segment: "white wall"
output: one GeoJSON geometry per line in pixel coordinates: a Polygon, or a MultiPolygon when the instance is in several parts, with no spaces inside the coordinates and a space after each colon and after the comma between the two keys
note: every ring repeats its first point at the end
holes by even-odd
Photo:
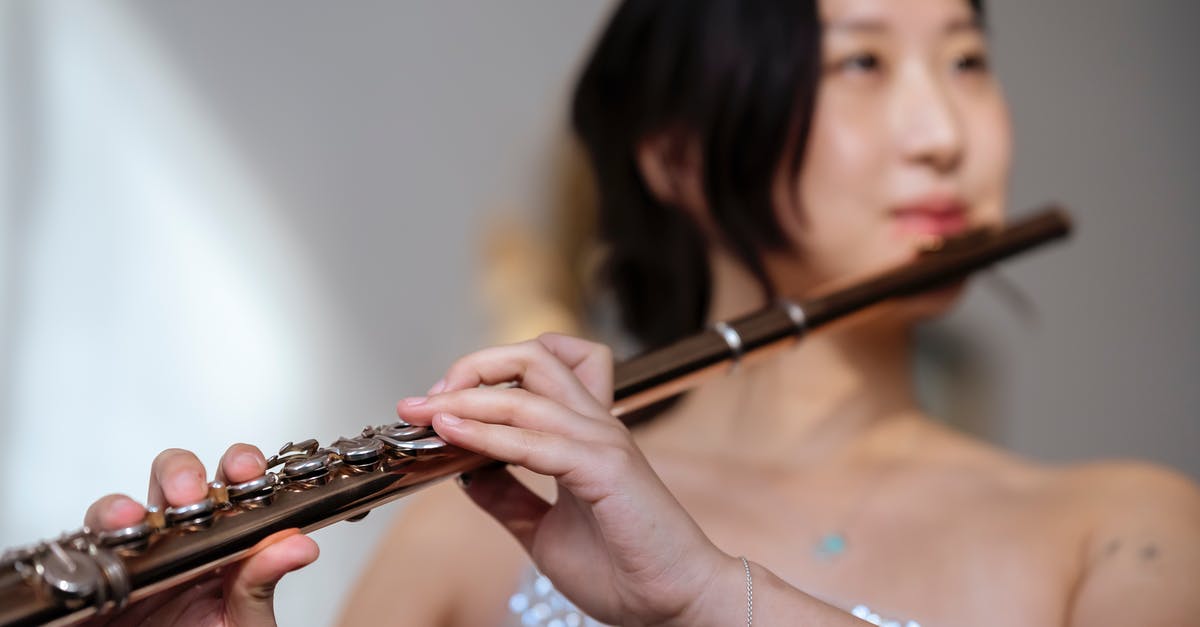
{"type": "Polygon", "coordinates": [[[1200,47],[1192,26],[1200,16],[1197,4],[1167,0],[1131,3],[1114,0],[1009,1],[988,3],[999,69],[1011,100],[1017,137],[1013,207],[1025,207],[1055,199],[1072,208],[1077,221],[1076,237],[1067,246],[1016,261],[1002,270],[1030,299],[1034,317],[1026,321],[1010,313],[993,294],[977,293],[942,330],[959,339],[960,364],[977,375],[964,392],[975,397],[963,407],[975,407],[974,428],[1000,442],[1037,458],[1062,461],[1099,457],[1142,457],[1168,464],[1200,477],[1200,338],[1200,179],[1194,171],[1200,160],[1200,84],[1195,79],[1200,47]]]}
{"type": "MultiPolygon", "coordinates": [[[[37,0],[4,3],[3,213],[2,362],[0,547],[26,542],[78,525],[86,503],[113,490],[144,496],[148,464],[158,449],[183,446],[214,462],[227,444],[242,440],[268,447],[312,436],[327,439],[390,420],[396,399],[426,389],[454,357],[484,342],[483,319],[474,296],[475,249],[486,214],[500,207],[531,207],[544,184],[543,149],[562,119],[562,100],[576,57],[605,6],[579,3],[253,3],[65,2],[37,0]]],[[[321,531],[322,565],[289,579],[281,593],[282,624],[321,624],[329,621],[392,508],[361,523],[321,531]]]]}

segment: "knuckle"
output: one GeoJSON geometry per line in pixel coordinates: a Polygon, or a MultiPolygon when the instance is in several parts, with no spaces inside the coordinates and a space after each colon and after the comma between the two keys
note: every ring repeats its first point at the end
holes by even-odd
{"type": "Polygon", "coordinates": [[[519,463],[524,463],[529,461],[536,453],[540,448],[540,439],[535,433],[528,431],[522,430],[518,432],[517,443],[519,463]]]}
{"type": "Polygon", "coordinates": [[[448,382],[469,376],[473,376],[478,375],[477,363],[488,359],[490,349],[482,349],[462,356],[455,360],[446,370],[444,380],[448,382]]]}
{"type": "Polygon", "coordinates": [[[517,387],[512,387],[502,391],[499,397],[502,400],[497,404],[498,408],[502,410],[506,416],[514,417],[525,411],[528,406],[536,401],[538,397],[534,394],[523,388],[517,387]]]}
{"type": "Polygon", "coordinates": [[[609,446],[629,448],[633,448],[632,434],[624,424],[617,421],[610,421],[606,420],[598,423],[600,431],[599,441],[602,443],[609,446]]]}
{"type": "Polygon", "coordinates": [[[490,399],[484,399],[487,405],[487,412],[490,419],[498,420],[505,424],[511,424],[520,411],[524,401],[521,397],[521,393],[515,389],[501,391],[490,399]]]}
{"type": "Polygon", "coordinates": [[[273,581],[263,584],[249,586],[246,591],[247,596],[256,601],[261,602],[267,602],[272,601],[277,587],[278,581],[273,581]]]}
{"type": "Polygon", "coordinates": [[[508,403],[517,404],[527,402],[537,395],[524,388],[517,386],[500,389],[501,395],[508,403]]]}
{"type": "Polygon", "coordinates": [[[554,358],[553,352],[539,339],[535,339],[523,343],[525,346],[527,359],[532,362],[543,361],[548,358],[554,358]]]}
{"type": "Polygon", "coordinates": [[[445,371],[442,380],[448,382],[460,378],[464,372],[469,372],[471,369],[469,358],[470,360],[471,355],[467,355],[459,358],[452,363],[445,371]]]}
{"type": "Polygon", "coordinates": [[[559,346],[581,341],[577,338],[560,333],[552,332],[543,332],[535,340],[537,344],[553,353],[553,347],[559,344],[559,346]]]}
{"type": "Polygon", "coordinates": [[[612,364],[614,360],[614,354],[612,348],[605,344],[596,343],[594,345],[593,352],[603,364],[612,364]]]}
{"type": "Polygon", "coordinates": [[[607,443],[596,448],[603,465],[607,468],[614,471],[618,471],[632,466],[636,456],[630,447],[617,443],[607,443]]]}
{"type": "Polygon", "coordinates": [[[463,355],[454,360],[446,369],[446,374],[448,375],[462,369],[465,364],[469,363],[469,360],[473,354],[463,355]]]}

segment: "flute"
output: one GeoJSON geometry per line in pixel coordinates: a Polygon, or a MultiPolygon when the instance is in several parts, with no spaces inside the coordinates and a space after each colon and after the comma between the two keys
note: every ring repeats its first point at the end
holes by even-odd
{"type": "MultiPolygon", "coordinates": [[[[175,508],[150,508],[140,523],[118,530],[98,531],[85,528],[29,546],[10,549],[0,556],[0,626],[73,623],[107,612],[240,560],[271,535],[294,528],[306,533],[343,520],[359,520],[375,508],[444,479],[489,464],[491,460],[447,444],[430,429],[401,422],[365,428],[358,437],[343,437],[323,447],[314,439],[287,444],[267,460],[265,475],[233,486],[213,481],[204,500],[175,508]]],[[[636,410],[681,393],[736,364],[792,345],[806,334],[888,301],[950,284],[994,263],[1069,234],[1072,224],[1062,208],[1050,206],[1003,227],[972,231],[941,241],[907,264],[802,300],[782,300],[758,312],[731,321],[719,322],[701,333],[615,365],[613,414],[632,423],[636,410]]]]}

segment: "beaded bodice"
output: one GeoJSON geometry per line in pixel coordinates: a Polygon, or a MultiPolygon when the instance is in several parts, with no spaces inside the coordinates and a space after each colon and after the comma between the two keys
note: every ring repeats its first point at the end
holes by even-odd
{"type": "MultiPolygon", "coordinates": [[[[510,619],[505,625],[528,627],[604,627],[604,625],[588,617],[553,587],[552,581],[530,567],[523,575],[517,591],[510,596],[508,607],[510,619]]],[[[866,605],[858,605],[851,609],[850,613],[868,623],[882,627],[922,627],[918,622],[911,620],[901,620],[883,617],[872,611],[866,605]]]]}

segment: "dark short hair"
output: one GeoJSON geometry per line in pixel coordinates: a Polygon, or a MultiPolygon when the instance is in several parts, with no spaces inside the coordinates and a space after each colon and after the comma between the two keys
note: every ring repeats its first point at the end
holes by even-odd
{"type": "MultiPolygon", "coordinates": [[[[607,254],[601,277],[613,290],[623,326],[643,348],[659,346],[700,330],[708,314],[711,277],[702,230],[679,208],[663,205],[647,188],[635,161],[638,142],[656,133],[682,132],[700,143],[703,186],[711,217],[725,244],[758,280],[769,298],[774,296],[761,253],[787,246],[774,214],[771,189],[782,165],[798,173],[810,127],[820,73],[820,23],[816,0],[625,0],[611,16],[583,70],[572,102],[572,124],[590,159],[599,196],[598,234],[607,254]]],[[[981,15],[980,0],[971,0],[970,5],[981,15]]]]}

